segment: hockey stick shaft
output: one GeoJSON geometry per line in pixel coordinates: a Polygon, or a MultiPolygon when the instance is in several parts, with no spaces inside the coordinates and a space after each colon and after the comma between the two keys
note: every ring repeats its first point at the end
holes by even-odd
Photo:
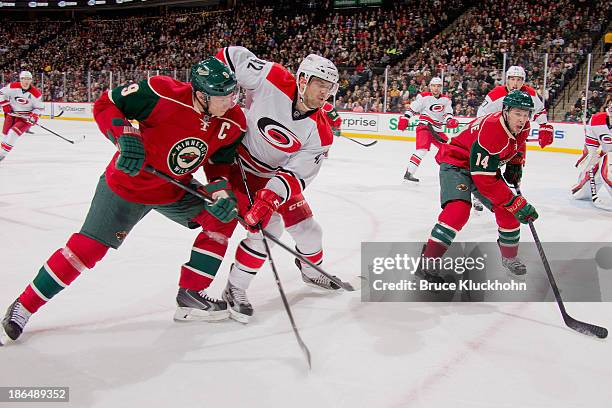
{"type": "MultiPolygon", "coordinates": [[[[45,127],[37,122],[32,124],[40,127],[46,131],[52,134],[69,143],[73,144],[77,143],[75,141],[67,138],[45,127]]],[[[27,120],[29,118],[26,116],[9,113],[9,115],[15,117],[27,120]]]]}
{"type": "Polygon", "coordinates": [[[339,136],[347,139],[353,141],[353,142],[365,147],[369,147],[374,145],[378,142],[377,140],[367,143],[363,143],[353,138],[340,134],[339,136]]]}
{"type": "MultiPolygon", "coordinates": [[[[281,298],[286,312],[288,316],[297,341],[304,353],[310,370],[311,368],[311,355],[307,346],[301,337],[292,313],[283,288],[281,283],[280,278],[274,263],[270,247],[268,241],[263,233],[263,229],[259,226],[259,230],[262,234],[262,238],[267,256],[270,263],[281,298]]],[[[240,170],[243,183],[250,205],[253,205],[253,200],[249,189],[245,172],[243,167],[239,160],[236,160],[237,164],[240,170]]]]}
{"type": "MultiPolygon", "coordinates": [[[[302,255],[288,246],[264,229],[262,233],[265,237],[269,239],[277,245],[290,253],[301,261],[307,264],[332,281],[347,291],[355,291],[355,288],[350,283],[342,281],[336,277],[331,275],[321,268],[313,263],[302,255]]],[[[146,165],[144,170],[150,173],[158,176],[195,196],[211,204],[211,199],[205,196],[193,189],[181,183],[165,173],[159,171],[148,165],[146,165]]],[[[246,224],[243,218],[237,215],[237,219],[244,225],[246,224]]]]}
{"type": "MultiPolygon", "coordinates": [[[[562,315],[564,321],[567,326],[583,334],[593,336],[600,338],[606,338],[608,334],[608,329],[588,323],[579,321],[570,316],[567,312],[555,279],[552,273],[551,268],[546,256],[541,242],[532,221],[529,221],[528,224],[542,262],[557,303],[562,315]]],[[[515,185],[514,187],[518,195],[522,195],[521,191],[518,185],[515,185]]]]}

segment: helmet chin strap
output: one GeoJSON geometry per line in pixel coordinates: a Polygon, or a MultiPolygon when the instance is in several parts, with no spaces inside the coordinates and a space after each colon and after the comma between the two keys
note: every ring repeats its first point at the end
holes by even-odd
{"type": "Polygon", "coordinates": [[[209,116],[212,116],[208,110],[208,106],[210,98],[209,95],[202,93],[204,96],[204,102],[201,101],[198,97],[196,91],[194,91],[193,94],[194,99],[197,100],[198,103],[201,107],[202,113],[209,116]]]}

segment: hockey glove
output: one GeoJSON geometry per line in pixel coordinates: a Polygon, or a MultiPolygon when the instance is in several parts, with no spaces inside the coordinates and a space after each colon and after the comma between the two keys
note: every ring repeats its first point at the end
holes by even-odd
{"type": "Polygon", "coordinates": [[[213,180],[207,185],[199,187],[198,191],[211,198],[213,202],[206,206],[206,210],[221,222],[226,223],[234,219],[238,214],[236,206],[236,198],[231,189],[229,182],[223,178],[218,178],[213,180]]]}
{"type": "Polygon", "coordinates": [[[338,128],[332,128],[332,132],[335,137],[337,137],[341,136],[341,130],[338,128]]]}
{"type": "Polygon", "coordinates": [[[117,145],[119,148],[119,155],[116,160],[115,167],[119,170],[132,176],[138,175],[144,166],[145,158],[145,152],[141,137],[135,134],[123,134],[118,138],[117,145]]]}
{"type": "Polygon", "coordinates": [[[398,130],[403,131],[406,129],[407,129],[409,123],[409,119],[405,116],[401,116],[398,121],[398,130]]]}
{"type": "Polygon", "coordinates": [[[458,127],[459,125],[459,123],[457,119],[453,118],[449,118],[446,123],[446,128],[449,129],[453,129],[458,127]]]}
{"type": "Polygon", "coordinates": [[[2,109],[5,116],[11,113],[12,113],[12,109],[10,105],[9,101],[2,101],[4,102],[0,102],[0,106],[2,106],[2,109]]]}
{"type": "Polygon", "coordinates": [[[538,218],[538,214],[536,210],[532,205],[527,202],[523,196],[515,196],[508,202],[504,206],[507,210],[514,215],[517,220],[521,223],[526,224],[534,221],[538,218]]]}
{"type": "Polygon", "coordinates": [[[519,185],[522,177],[522,171],[523,167],[522,164],[516,164],[508,163],[505,167],[504,175],[503,175],[506,182],[512,185],[519,185]]]}
{"type": "Polygon", "coordinates": [[[27,120],[30,124],[34,125],[38,122],[40,115],[36,113],[32,112],[33,113],[30,113],[28,118],[27,120]]]}
{"type": "Polygon", "coordinates": [[[267,189],[261,189],[256,193],[254,202],[244,217],[245,222],[250,226],[254,227],[258,225],[262,228],[265,228],[272,214],[277,210],[281,203],[281,199],[274,191],[267,189]]]}
{"type": "Polygon", "coordinates": [[[554,135],[553,127],[550,124],[546,123],[539,126],[538,138],[538,142],[541,148],[543,148],[553,143],[554,135]]]}

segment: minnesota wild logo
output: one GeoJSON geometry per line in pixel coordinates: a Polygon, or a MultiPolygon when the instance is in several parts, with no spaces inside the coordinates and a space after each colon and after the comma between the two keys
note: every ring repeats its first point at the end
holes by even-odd
{"type": "Polygon", "coordinates": [[[171,172],[178,176],[193,171],[201,164],[205,157],[208,149],[208,147],[206,143],[200,139],[193,137],[182,140],[176,143],[171,149],[168,156],[168,166],[171,172]]]}

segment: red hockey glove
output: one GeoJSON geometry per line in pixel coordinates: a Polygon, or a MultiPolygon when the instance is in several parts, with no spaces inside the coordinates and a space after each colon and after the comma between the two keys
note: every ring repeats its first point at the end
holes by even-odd
{"type": "Polygon", "coordinates": [[[553,143],[554,136],[553,127],[549,124],[546,123],[539,126],[538,138],[538,142],[541,148],[543,148],[553,143]]]}
{"type": "Polygon", "coordinates": [[[449,118],[446,123],[446,128],[449,129],[453,129],[458,127],[459,125],[459,123],[457,119],[453,118],[449,118]]]}
{"type": "Polygon", "coordinates": [[[399,119],[398,124],[398,130],[403,131],[408,127],[409,121],[407,117],[403,116],[402,115],[399,119]]]}
{"type": "Polygon", "coordinates": [[[0,102],[0,106],[2,106],[3,111],[5,115],[7,115],[12,112],[12,109],[10,105],[9,101],[2,101],[4,102],[0,102]]]}
{"type": "Polygon", "coordinates": [[[28,118],[27,121],[33,125],[34,125],[38,122],[40,115],[36,113],[32,112],[33,113],[30,113],[28,118]]]}
{"type": "Polygon", "coordinates": [[[250,226],[254,227],[259,224],[261,228],[265,227],[273,213],[277,210],[281,203],[281,198],[274,192],[268,189],[261,189],[256,193],[254,202],[244,217],[245,222],[250,226]]]}

